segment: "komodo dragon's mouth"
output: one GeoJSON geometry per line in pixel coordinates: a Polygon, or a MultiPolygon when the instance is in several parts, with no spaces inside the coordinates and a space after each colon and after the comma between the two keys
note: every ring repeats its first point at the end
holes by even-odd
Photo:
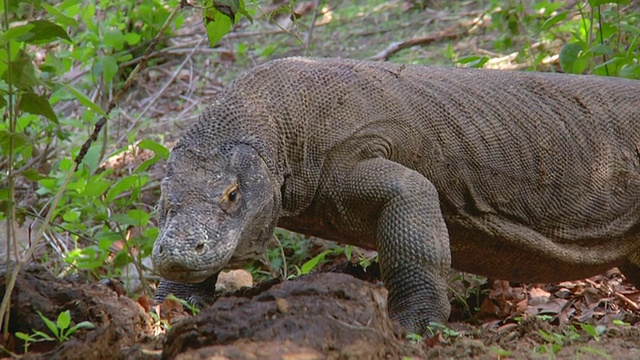
{"type": "Polygon", "coordinates": [[[202,282],[217,272],[210,269],[197,270],[180,268],[170,267],[166,272],[162,270],[160,272],[163,277],[171,281],[182,283],[200,283],[202,282]]]}

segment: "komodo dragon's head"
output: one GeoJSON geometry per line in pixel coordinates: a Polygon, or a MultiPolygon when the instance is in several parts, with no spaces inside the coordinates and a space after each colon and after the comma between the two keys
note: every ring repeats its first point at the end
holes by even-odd
{"type": "Polygon", "coordinates": [[[272,233],[276,222],[280,193],[275,191],[264,161],[251,146],[243,144],[228,144],[209,149],[205,146],[179,145],[173,150],[167,166],[167,176],[162,180],[159,216],[160,234],[154,245],[152,256],[154,268],[168,280],[184,283],[198,283],[217,273],[226,266],[235,266],[262,253],[264,246],[272,233]]]}

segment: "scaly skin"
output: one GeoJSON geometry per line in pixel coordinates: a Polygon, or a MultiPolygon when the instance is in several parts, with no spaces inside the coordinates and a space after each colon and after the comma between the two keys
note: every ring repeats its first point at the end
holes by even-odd
{"type": "MultiPolygon", "coordinates": [[[[598,77],[443,68],[343,60],[294,58],[270,62],[239,77],[202,116],[172,151],[162,189],[160,225],[162,229],[153,251],[154,268],[166,279],[179,283],[196,283],[213,277],[223,268],[239,266],[262,251],[276,225],[302,233],[378,250],[384,283],[389,289],[389,314],[410,331],[424,334],[430,321],[446,322],[449,312],[445,278],[451,266],[464,271],[515,281],[548,282],[588,277],[618,265],[629,279],[640,287],[640,81],[598,77]]],[[[181,285],[164,282],[156,297],[160,299],[181,285]]],[[[197,285],[187,291],[209,291],[197,285]]]]}

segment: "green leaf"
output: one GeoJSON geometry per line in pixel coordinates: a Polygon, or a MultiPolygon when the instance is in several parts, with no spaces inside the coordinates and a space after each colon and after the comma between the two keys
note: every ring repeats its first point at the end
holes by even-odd
{"type": "Polygon", "coordinates": [[[345,245],[344,252],[344,254],[348,261],[351,261],[353,249],[353,246],[349,245],[345,245]]]}
{"type": "Polygon", "coordinates": [[[227,16],[232,22],[235,21],[236,14],[239,10],[240,4],[239,0],[214,0],[213,5],[219,12],[227,16]]]}
{"type": "Polygon", "coordinates": [[[118,51],[123,50],[125,42],[125,37],[119,29],[115,29],[107,31],[103,34],[103,42],[108,46],[118,51]]]}
{"type": "Polygon", "coordinates": [[[635,64],[633,65],[623,65],[619,72],[620,76],[631,79],[640,79],[640,64],[635,64]]]}
{"type": "Polygon", "coordinates": [[[58,119],[49,102],[47,97],[43,95],[39,95],[32,92],[27,92],[22,94],[21,100],[19,104],[19,110],[32,114],[41,115],[52,121],[53,123],[58,124],[58,119]]]}
{"type": "Polygon", "coordinates": [[[76,27],[80,24],[74,19],[65,15],[60,11],[54,7],[50,5],[45,3],[41,3],[41,6],[50,14],[54,17],[55,17],[56,21],[60,24],[71,27],[76,27]]]}
{"type": "Polygon", "coordinates": [[[13,138],[13,145],[15,149],[19,148],[26,145],[32,145],[31,139],[25,134],[16,132],[12,133],[5,130],[0,130],[0,145],[5,153],[8,153],[8,149],[10,144],[10,139],[13,138]]]}
{"type": "Polygon", "coordinates": [[[58,315],[57,324],[58,329],[62,330],[66,329],[70,326],[71,318],[70,312],[71,311],[67,310],[63,312],[62,312],[58,315]]]}
{"type": "Polygon", "coordinates": [[[552,17],[546,20],[543,24],[540,31],[543,31],[547,30],[557,23],[562,21],[565,20],[568,14],[568,10],[563,12],[559,13],[552,17]]]}
{"type": "Polygon", "coordinates": [[[57,39],[72,41],[64,29],[58,25],[48,20],[35,20],[25,24],[27,25],[18,26],[6,31],[3,35],[5,40],[13,40],[35,44],[43,44],[51,42],[57,39]]]}
{"type": "Polygon", "coordinates": [[[109,217],[109,221],[116,223],[120,225],[127,225],[136,226],[140,225],[137,219],[133,219],[129,214],[125,214],[119,213],[120,214],[115,214],[109,217]]]}
{"type": "Polygon", "coordinates": [[[35,340],[30,335],[20,332],[16,332],[15,335],[18,338],[22,340],[28,342],[26,341],[31,342],[35,340]]]}
{"type": "Polygon", "coordinates": [[[67,256],[64,259],[65,262],[73,264],[78,267],[84,269],[95,269],[103,265],[105,260],[107,259],[110,253],[101,249],[96,246],[89,246],[82,249],[75,249],[69,252],[67,256]]]}
{"type": "Polygon", "coordinates": [[[118,232],[116,232],[108,230],[103,230],[105,231],[98,232],[94,237],[100,242],[104,241],[109,244],[106,247],[107,250],[110,247],[113,242],[117,241],[122,240],[122,236],[123,235],[118,232]]]}
{"type": "Polygon", "coordinates": [[[72,86],[64,83],[59,83],[63,86],[83,105],[102,116],[106,116],[106,113],[96,104],[83,93],[76,89],[72,86]]]}
{"type": "Polygon", "coordinates": [[[332,250],[326,250],[321,253],[317,255],[313,258],[304,263],[301,268],[301,274],[304,275],[308,274],[311,271],[322,261],[325,259],[326,255],[334,251],[332,250]]]}
{"type": "Polygon", "coordinates": [[[56,24],[52,22],[45,20],[36,20],[29,23],[35,26],[32,31],[36,35],[29,42],[36,44],[41,44],[48,43],[58,38],[70,41],[71,43],[71,39],[63,28],[56,24]]]}
{"type": "Polygon", "coordinates": [[[124,36],[126,43],[132,46],[137,44],[139,43],[141,39],[141,35],[136,33],[126,33],[124,36]]]}
{"type": "Polygon", "coordinates": [[[37,181],[45,179],[51,179],[51,177],[39,173],[37,170],[33,169],[29,169],[25,171],[24,170],[23,174],[27,179],[33,181],[37,181]]]}
{"type": "Polygon", "coordinates": [[[600,6],[606,4],[626,4],[631,0],[589,0],[588,3],[589,3],[591,7],[595,7],[600,6]]]}
{"type": "Polygon", "coordinates": [[[253,24],[253,20],[252,16],[248,13],[245,7],[244,1],[242,0],[239,1],[240,5],[238,9],[238,13],[244,16],[253,24]]]}
{"type": "Polygon", "coordinates": [[[92,70],[93,75],[97,78],[103,75],[106,82],[110,82],[114,78],[117,73],[119,69],[118,63],[114,57],[110,56],[100,56],[94,64],[92,70]]]}
{"type": "Polygon", "coordinates": [[[11,75],[8,71],[4,71],[2,77],[7,83],[11,83],[23,90],[30,91],[36,85],[41,82],[36,74],[36,70],[28,53],[21,49],[15,56],[14,60],[9,62],[9,66],[11,69],[11,75]]]}
{"type": "Polygon", "coordinates": [[[145,139],[138,143],[138,147],[142,149],[152,150],[156,154],[153,158],[146,160],[138,166],[135,169],[134,173],[142,173],[146,171],[150,167],[157,162],[162,159],[168,159],[170,152],[166,147],[154,141],[149,139],[145,139]]]}
{"type": "Polygon", "coordinates": [[[94,172],[98,169],[99,165],[101,150],[101,145],[94,145],[90,147],[82,161],[82,164],[88,168],[90,172],[94,172]]]}
{"type": "Polygon", "coordinates": [[[26,39],[33,37],[33,33],[30,31],[33,29],[33,25],[29,24],[18,26],[9,29],[3,32],[0,38],[4,41],[8,41],[12,40],[19,41],[23,41],[26,39]]]}
{"type": "MultiPolygon", "coordinates": [[[[74,223],[72,222],[77,222],[80,217],[80,212],[74,209],[69,209],[64,213],[62,217],[65,222],[74,223]]],[[[59,322],[60,318],[58,318],[59,322]]]]}
{"type": "Polygon", "coordinates": [[[564,45],[561,49],[559,55],[559,59],[561,67],[565,73],[579,73],[577,63],[577,61],[583,49],[582,45],[578,43],[570,43],[564,45]]]}
{"type": "Polygon", "coordinates": [[[583,331],[587,332],[588,334],[598,341],[599,339],[598,340],[599,335],[597,334],[595,326],[589,324],[584,323],[580,325],[583,331]]]}
{"type": "Polygon", "coordinates": [[[590,49],[590,52],[594,54],[595,55],[608,55],[613,53],[613,51],[611,47],[603,44],[597,44],[590,49]]]}
{"type": "Polygon", "coordinates": [[[138,148],[154,151],[155,155],[160,157],[163,159],[168,159],[170,154],[170,151],[164,146],[150,139],[144,139],[138,143],[138,148]]]}
{"type": "Polygon", "coordinates": [[[65,333],[65,337],[69,337],[79,329],[83,328],[92,329],[96,327],[94,324],[88,321],[84,321],[77,324],[71,328],[65,333]]]}
{"type": "Polygon", "coordinates": [[[33,330],[33,336],[34,338],[37,337],[41,338],[42,340],[49,341],[54,341],[55,339],[43,332],[37,330],[33,330]]]}
{"type": "Polygon", "coordinates": [[[106,197],[106,201],[109,202],[113,201],[116,197],[124,191],[130,190],[135,187],[141,187],[145,184],[149,177],[145,175],[132,175],[122,178],[108,190],[106,197]]]}
{"type": "Polygon", "coordinates": [[[209,41],[210,46],[212,47],[225,35],[231,30],[232,21],[229,17],[218,11],[214,7],[203,10],[203,14],[206,30],[209,41]]]}
{"type": "Polygon", "coordinates": [[[146,172],[153,164],[157,163],[160,159],[160,157],[156,156],[153,157],[153,158],[146,160],[138,166],[135,169],[133,173],[136,174],[140,174],[146,172]]]}
{"type": "Polygon", "coordinates": [[[148,225],[149,221],[150,221],[150,217],[148,213],[142,210],[136,209],[132,209],[128,211],[128,213],[129,217],[135,221],[134,225],[141,226],[148,225]]]}
{"type": "Polygon", "coordinates": [[[612,322],[614,325],[621,326],[630,326],[630,323],[626,322],[622,320],[616,319],[612,320],[612,322]]]}
{"type": "Polygon", "coordinates": [[[474,68],[482,68],[485,63],[489,60],[489,57],[485,55],[486,56],[480,56],[472,55],[470,56],[466,56],[461,58],[456,62],[463,64],[465,64],[465,67],[474,68]]]}
{"type": "Polygon", "coordinates": [[[57,326],[54,322],[50,320],[41,313],[42,312],[37,311],[37,312],[45,324],[54,335],[55,337],[59,339],[59,330],[57,326]]]}
{"type": "Polygon", "coordinates": [[[93,175],[88,182],[86,187],[81,191],[80,195],[87,197],[95,198],[101,196],[108,189],[111,184],[109,180],[100,179],[93,175]]]}

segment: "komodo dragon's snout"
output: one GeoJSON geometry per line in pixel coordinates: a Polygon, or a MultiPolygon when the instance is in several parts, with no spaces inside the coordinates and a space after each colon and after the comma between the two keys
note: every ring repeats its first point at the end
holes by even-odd
{"type": "Polygon", "coordinates": [[[273,230],[274,216],[274,204],[273,189],[261,158],[250,146],[236,145],[214,150],[194,146],[174,149],[167,170],[167,175],[162,182],[162,197],[159,204],[159,216],[160,234],[154,245],[152,257],[154,267],[165,279],[182,283],[197,283],[215,275],[228,264],[241,262],[262,252],[263,246],[273,230]]]}

